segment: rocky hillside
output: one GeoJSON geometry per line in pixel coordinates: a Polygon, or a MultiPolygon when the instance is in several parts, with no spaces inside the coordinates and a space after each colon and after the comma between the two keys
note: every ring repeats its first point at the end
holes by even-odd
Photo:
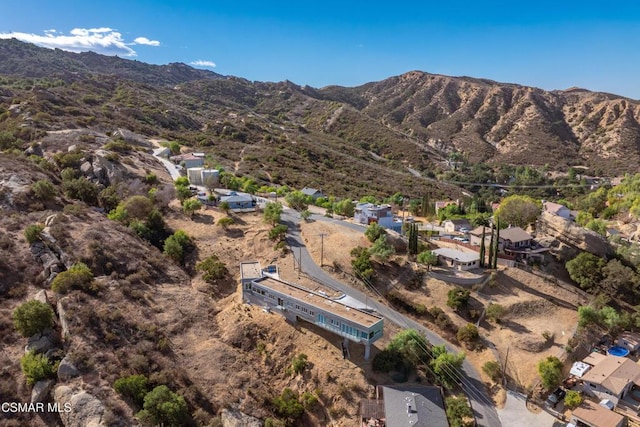
{"type": "Polygon", "coordinates": [[[30,142],[38,142],[44,131],[77,128],[106,132],[123,127],[147,136],[158,136],[177,141],[213,155],[227,169],[242,175],[249,174],[264,184],[318,187],[335,196],[361,197],[366,194],[387,195],[399,191],[417,198],[424,194],[456,196],[460,191],[433,179],[451,167],[446,161],[454,151],[470,162],[547,165],[549,169],[566,170],[567,166],[584,166],[591,175],[616,175],[640,170],[640,107],[638,102],[618,96],[577,89],[549,92],[540,89],[464,77],[458,78],[414,72],[353,88],[333,86],[318,89],[286,81],[277,83],[258,82],[196,70],[182,64],[158,66],[90,53],[78,54],[40,48],[13,40],[0,40],[0,148],[26,148],[30,142]]]}
{"type": "Polygon", "coordinates": [[[368,380],[355,362],[343,359],[338,337],[292,326],[278,316],[241,304],[236,292],[239,261],[248,260],[277,261],[286,273],[289,260],[268,237],[269,227],[258,213],[235,217],[235,225],[228,229],[214,225],[224,214],[218,209],[205,210],[191,218],[182,212],[165,167],[146,152],[149,144],[143,141],[125,153],[112,150],[115,140],[107,134],[81,130],[49,133],[30,148],[31,156],[0,152],[0,402],[54,402],[71,409],[59,413],[9,413],[0,418],[0,426],[108,426],[159,425],[153,418],[135,417],[147,392],[165,387],[174,394],[179,415],[163,417],[164,425],[219,426],[226,419],[225,425],[260,425],[268,417],[283,421],[289,416],[274,402],[286,388],[293,390],[296,407],[302,411],[297,420],[305,425],[347,426],[357,413],[359,399],[372,395],[368,380]],[[14,328],[14,311],[33,299],[52,309],[53,322],[44,330],[25,336],[14,328]],[[176,230],[185,230],[190,239],[181,261],[163,251],[163,239],[176,230]],[[21,364],[28,349],[46,360],[49,367],[30,385],[21,364]],[[222,264],[222,276],[207,282],[196,265],[215,254],[222,264]],[[103,211],[129,199],[125,215],[142,218],[129,223],[108,218],[103,211]],[[118,379],[137,378],[143,394],[116,386],[118,379]],[[309,357],[296,374],[291,371],[292,360],[303,352],[309,357]],[[80,262],[93,278],[70,281],[80,262]]]}

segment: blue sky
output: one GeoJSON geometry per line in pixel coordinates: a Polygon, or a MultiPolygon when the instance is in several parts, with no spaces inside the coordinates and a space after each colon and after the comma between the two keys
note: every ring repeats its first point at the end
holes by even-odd
{"type": "Polygon", "coordinates": [[[332,84],[354,86],[415,70],[455,76],[470,76],[539,87],[550,90],[576,86],[640,99],[640,2],[625,0],[610,3],[567,0],[526,2],[503,1],[484,2],[452,1],[357,2],[353,1],[268,1],[216,0],[182,1],[142,0],[76,1],[21,0],[3,3],[0,14],[0,38],[14,37],[39,44],[71,50],[91,50],[156,64],[182,62],[223,74],[263,81],[290,80],[298,84],[321,87],[332,84]]]}

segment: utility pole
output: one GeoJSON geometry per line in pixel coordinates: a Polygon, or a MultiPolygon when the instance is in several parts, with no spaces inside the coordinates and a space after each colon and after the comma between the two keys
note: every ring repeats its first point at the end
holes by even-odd
{"type": "Polygon", "coordinates": [[[319,235],[321,239],[321,262],[320,266],[322,269],[323,265],[323,242],[324,236],[328,235],[325,233],[320,233],[319,235]]]}

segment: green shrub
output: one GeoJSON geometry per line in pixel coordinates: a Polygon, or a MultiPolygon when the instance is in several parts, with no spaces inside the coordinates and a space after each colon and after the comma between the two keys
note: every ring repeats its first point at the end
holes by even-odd
{"type": "Polygon", "coordinates": [[[506,312],[506,308],[499,304],[493,303],[489,303],[489,305],[487,306],[485,314],[488,319],[494,322],[499,323],[506,312]]]}
{"type": "Polygon", "coordinates": [[[293,358],[291,365],[291,368],[293,372],[293,374],[298,374],[302,373],[305,369],[307,365],[307,355],[303,353],[301,353],[293,358]]]}
{"type": "Polygon", "coordinates": [[[26,239],[29,244],[32,244],[41,239],[41,234],[44,228],[44,226],[40,224],[32,224],[27,226],[24,233],[26,239]]]}
{"type": "Polygon", "coordinates": [[[57,366],[49,361],[47,357],[42,354],[35,354],[32,350],[23,356],[20,361],[22,371],[26,378],[28,385],[32,386],[39,381],[55,377],[57,370],[57,366]]]}
{"type": "Polygon", "coordinates": [[[191,240],[185,232],[181,230],[177,230],[174,234],[170,236],[165,240],[163,248],[163,252],[175,261],[179,263],[183,262],[185,253],[191,245],[191,240]]]}
{"type": "Polygon", "coordinates": [[[196,269],[203,272],[203,279],[208,283],[215,283],[219,279],[221,279],[225,277],[228,271],[224,263],[220,261],[216,255],[211,255],[201,262],[196,265],[196,269]]]}
{"type": "Polygon", "coordinates": [[[118,139],[119,140],[115,140],[111,141],[104,145],[104,149],[106,150],[124,153],[130,152],[133,148],[134,147],[130,144],[126,143],[124,140],[118,139]]]}
{"type": "Polygon", "coordinates": [[[501,376],[501,368],[499,363],[495,361],[487,361],[482,368],[483,371],[492,381],[496,383],[500,380],[501,376]]]}
{"type": "Polygon", "coordinates": [[[81,289],[89,291],[94,291],[93,286],[93,274],[90,268],[85,264],[80,262],[73,265],[69,270],[59,273],[54,279],[51,285],[52,290],[58,293],[65,293],[72,289],[81,289]]]}
{"type": "Polygon", "coordinates": [[[467,304],[470,297],[470,292],[468,289],[464,289],[459,287],[455,287],[457,288],[450,289],[447,294],[447,305],[455,310],[457,310],[463,307],[467,304]]]}
{"type": "Polygon", "coordinates": [[[136,374],[138,375],[132,375],[120,378],[114,382],[114,388],[116,391],[124,396],[129,398],[138,405],[143,405],[145,397],[149,390],[148,387],[148,379],[143,375],[136,374]]]}
{"type": "Polygon", "coordinates": [[[16,308],[13,313],[13,319],[16,330],[24,337],[29,337],[43,331],[48,328],[52,327],[54,323],[54,312],[48,304],[35,300],[29,300],[16,308]]]}
{"type": "Polygon", "coordinates": [[[73,199],[80,200],[88,204],[96,205],[100,191],[97,185],[83,177],[66,181],[63,182],[63,192],[69,197],[73,199]]]}
{"type": "Polygon", "coordinates": [[[53,198],[57,194],[57,190],[55,186],[51,182],[47,180],[40,180],[31,185],[31,191],[34,193],[35,197],[41,200],[49,200],[53,198]]]}
{"type": "Polygon", "coordinates": [[[572,410],[578,407],[583,401],[584,400],[581,394],[577,391],[571,390],[567,390],[564,400],[564,403],[566,407],[572,410]]]}
{"type": "Polygon", "coordinates": [[[234,223],[234,222],[233,218],[229,217],[224,217],[220,219],[219,219],[217,223],[220,226],[225,230],[234,223]]]}
{"type": "Polygon", "coordinates": [[[268,236],[270,240],[278,241],[283,240],[285,236],[288,229],[289,228],[285,225],[281,224],[274,226],[269,232],[268,236]]]}
{"type": "Polygon", "coordinates": [[[304,412],[304,405],[299,401],[297,393],[289,388],[285,388],[280,395],[272,399],[272,402],[278,415],[293,420],[300,418],[304,412]]]}
{"type": "Polygon", "coordinates": [[[144,423],[152,425],[163,425],[166,427],[175,427],[187,425],[190,420],[189,410],[185,400],[183,397],[173,392],[165,385],[155,387],[151,392],[145,394],[143,408],[145,408],[135,415],[144,423]]]}
{"type": "Polygon", "coordinates": [[[461,342],[468,343],[475,343],[479,338],[479,334],[478,329],[474,324],[468,323],[459,329],[456,335],[457,339],[461,342]]]}

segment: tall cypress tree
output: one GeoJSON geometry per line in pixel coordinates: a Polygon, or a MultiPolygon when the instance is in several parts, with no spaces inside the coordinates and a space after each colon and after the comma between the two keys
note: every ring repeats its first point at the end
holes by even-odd
{"type": "Polygon", "coordinates": [[[497,268],[498,252],[499,243],[500,227],[500,220],[499,218],[497,219],[496,232],[495,247],[494,251],[493,264],[492,268],[495,269],[497,268]]]}
{"type": "Polygon", "coordinates": [[[412,222],[409,226],[408,233],[409,233],[408,238],[408,244],[409,254],[413,255],[417,254],[418,250],[418,235],[417,224],[413,223],[412,222]]]}
{"type": "Polygon", "coordinates": [[[486,252],[485,245],[485,226],[483,225],[481,241],[480,252],[480,267],[484,269],[485,263],[485,250],[486,252]]]}
{"type": "Polygon", "coordinates": [[[488,267],[492,269],[493,264],[494,250],[493,252],[494,240],[494,236],[493,223],[491,226],[491,235],[489,249],[489,254],[488,267]]]}

